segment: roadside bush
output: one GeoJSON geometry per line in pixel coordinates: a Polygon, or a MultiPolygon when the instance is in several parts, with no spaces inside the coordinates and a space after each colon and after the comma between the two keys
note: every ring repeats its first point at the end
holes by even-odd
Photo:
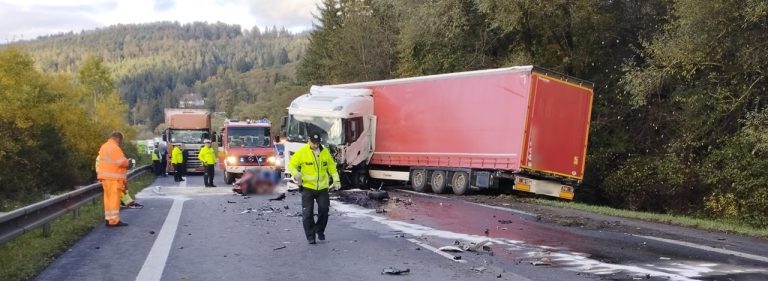
{"type": "Polygon", "coordinates": [[[711,154],[703,164],[701,179],[713,187],[713,191],[705,200],[705,207],[709,214],[714,217],[737,219],[755,226],[768,226],[768,172],[768,161],[764,160],[768,157],[768,111],[764,110],[758,113],[749,114],[744,122],[745,126],[740,132],[726,141],[726,145],[711,154]]]}
{"type": "Polygon", "coordinates": [[[605,195],[612,206],[634,210],[670,213],[682,213],[687,212],[701,205],[701,196],[694,187],[695,179],[691,177],[692,171],[690,167],[686,165],[676,157],[671,155],[662,156],[640,156],[632,158],[623,163],[616,171],[608,176],[603,184],[605,195]]]}

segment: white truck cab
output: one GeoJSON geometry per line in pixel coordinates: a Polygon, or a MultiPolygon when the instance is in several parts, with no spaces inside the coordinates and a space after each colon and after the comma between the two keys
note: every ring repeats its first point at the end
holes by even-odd
{"type": "Polygon", "coordinates": [[[365,167],[368,163],[374,150],[374,131],[376,120],[373,110],[373,102],[372,91],[368,89],[344,89],[316,86],[312,86],[309,93],[296,98],[289,107],[286,128],[285,159],[287,167],[291,156],[301,147],[307,143],[307,137],[311,134],[319,134],[322,139],[322,145],[329,149],[338,165],[340,176],[347,185],[351,184],[363,186],[367,183],[368,173],[365,167]]]}

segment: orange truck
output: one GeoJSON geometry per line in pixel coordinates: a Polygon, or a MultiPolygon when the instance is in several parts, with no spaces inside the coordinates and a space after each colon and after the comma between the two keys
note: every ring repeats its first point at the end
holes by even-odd
{"type": "Polygon", "coordinates": [[[165,111],[165,122],[166,128],[163,133],[162,139],[168,143],[167,162],[168,164],[166,168],[169,173],[175,173],[173,165],[171,165],[171,154],[172,144],[176,145],[181,144],[185,151],[184,153],[187,172],[203,173],[203,166],[201,162],[198,158],[199,151],[204,145],[204,139],[211,139],[211,115],[208,110],[200,109],[187,109],[167,108],[165,111]]]}
{"type": "Polygon", "coordinates": [[[220,167],[225,173],[225,182],[230,185],[247,170],[252,169],[261,169],[278,170],[282,164],[276,156],[276,152],[271,134],[271,125],[268,119],[264,119],[253,121],[249,120],[243,121],[229,119],[224,122],[220,132],[219,146],[220,167]]]}

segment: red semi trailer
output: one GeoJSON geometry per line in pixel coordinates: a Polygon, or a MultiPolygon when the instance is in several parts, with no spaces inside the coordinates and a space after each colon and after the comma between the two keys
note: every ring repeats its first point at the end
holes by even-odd
{"type": "Polygon", "coordinates": [[[334,154],[347,185],[366,186],[369,179],[410,181],[414,190],[441,193],[450,190],[461,195],[469,189],[496,188],[500,178],[515,179],[514,189],[568,199],[573,199],[574,189],[583,179],[593,92],[591,83],[534,66],[524,66],[399,79],[326,86],[313,86],[309,93],[294,100],[290,106],[286,132],[288,157],[305,142],[308,134],[318,132],[334,154]]]}

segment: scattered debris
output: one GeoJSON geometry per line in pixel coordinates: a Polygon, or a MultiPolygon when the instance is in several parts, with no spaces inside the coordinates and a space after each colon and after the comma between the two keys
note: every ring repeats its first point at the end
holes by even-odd
{"type": "Polygon", "coordinates": [[[663,260],[671,260],[671,258],[665,257],[661,257],[658,259],[663,260]]]}
{"type": "Polygon", "coordinates": [[[98,246],[96,246],[95,249],[97,249],[97,250],[101,248],[98,246]]]}
{"type": "Polygon", "coordinates": [[[283,208],[286,210],[290,209],[291,208],[287,205],[286,204],[283,208]]]}
{"type": "Polygon", "coordinates": [[[284,245],[273,249],[273,251],[278,250],[285,249],[287,246],[284,245]]]}
{"type": "Polygon", "coordinates": [[[281,194],[274,198],[269,199],[269,201],[281,201],[285,199],[286,198],[286,194],[285,193],[281,193],[281,194]]]}
{"type": "Polygon", "coordinates": [[[243,197],[244,199],[248,199],[252,197],[245,195],[243,197]]]}
{"type": "Polygon", "coordinates": [[[461,250],[457,252],[459,252],[463,251],[478,252],[484,251],[489,252],[492,250],[487,244],[491,243],[490,240],[484,240],[480,242],[476,243],[472,242],[469,243],[463,242],[456,240],[453,246],[447,246],[440,248],[441,250],[444,248],[448,247],[452,247],[461,250]]]}
{"type": "Polygon", "coordinates": [[[460,260],[463,258],[459,255],[457,255],[452,258],[455,260],[460,260]]]}
{"type": "Polygon", "coordinates": [[[727,239],[725,238],[717,238],[717,240],[723,241],[727,239]]]}
{"type": "Polygon", "coordinates": [[[149,232],[150,235],[154,235],[155,233],[155,231],[149,231],[149,232]]]}
{"type": "Polygon", "coordinates": [[[487,227],[484,232],[485,235],[488,236],[489,236],[489,230],[487,227]]]}
{"type": "Polygon", "coordinates": [[[486,268],[484,267],[473,267],[471,268],[473,271],[480,272],[480,273],[486,270],[486,268]]]}
{"type": "Polygon", "coordinates": [[[240,214],[252,213],[253,211],[253,209],[252,208],[248,208],[248,209],[239,213],[240,214]]]}
{"type": "Polygon", "coordinates": [[[504,224],[511,224],[514,222],[511,220],[498,220],[499,223],[504,224]]]}
{"type": "Polygon", "coordinates": [[[285,215],[288,217],[301,217],[302,215],[302,213],[300,212],[297,212],[289,214],[285,215]]]}
{"type": "Polygon", "coordinates": [[[541,259],[543,260],[534,261],[530,262],[535,266],[547,266],[551,265],[551,261],[548,260],[550,259],[541,259]]]}
{"type": "Polygon", "coordinates": [[[384,274],[391,275],[406,275],[410,274],[410,270],[409,268],[403,269],[399,269],[392,267],[386,267],[388,268],[384,268],[381,273],[383,276],[384,274]]]}
{"type": "Polygon", "coordinates": [[[378,208],[380,209],[376,209],[376,213],[386,213],[386,210],[382,208],[378,208]]]}
{"type": "Polygon", "coordinates": [[[179,247],[179,249],[184,249],[184,246],[180,246],[182,247],[179,247]]]}
{"type": "Polygon", "coordinates": [[[463,252],[464,250],[456,246],[444,246],[439,248],[440,251],[449,252],[463,252]]]}
{"type": "Polygon", "coordinates": [[[227,203],[232,204],[236,203],[238,202],[232,201],[227,200],[227,203]]]}
{"type": "Polygon", "coordinates": [[[498,274],[496,278],[502,278],[502,274],[499,274],[499,276],[498,274]]]}
{"type": "Polygon", "coordinates": [[[415,250],[419,251],[422,249],[420,247],[416,247],[415,250]]]}

